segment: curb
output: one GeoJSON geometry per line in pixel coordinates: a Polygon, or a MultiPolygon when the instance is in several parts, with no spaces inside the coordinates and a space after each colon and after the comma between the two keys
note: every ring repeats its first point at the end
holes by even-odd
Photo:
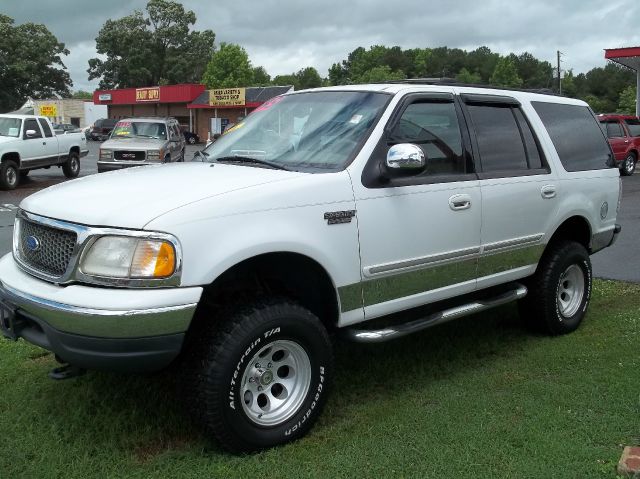
{"type": "Polygon", "coordinates": [[[634,475],[640,472],[640,447],[630,447],[628,446],[624,448],[620,461],[619,461],[617,470],[619,475],[634,475]]]}

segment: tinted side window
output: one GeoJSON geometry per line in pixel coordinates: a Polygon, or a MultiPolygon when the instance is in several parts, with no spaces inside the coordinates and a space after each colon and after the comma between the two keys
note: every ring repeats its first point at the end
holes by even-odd
{"type": "Polygon", "coordinates": [[[631,136],[636,137],[640,136],[640,120],[634,119],[626,119],[625,122],[631,136]]]}
{"type": "Polygon", "coordinates": [[[505,171],[512,170],[528,170],[527,156],[521,133],[511,107],[507,106],[479,105],[469,105],[468,108],[475,128],[479,152],[483,172],[505,171]]]}
{"type": "Polygon", "coordinates": [[[607,137],[610,138],[616,138],[623,137],[624,135],[621,125],[616,121],[608,121],[610,122],[606,122],[606,127],[607,137]]]}
{"type": "Polygon", "coordinates": [[[584,106],[541,102],[532,102],[532,105],[540,117],[551,138],[563,166],[568,171],[581,171],[607,168],[612,166],[611,151],[609,146],[597,121],[588,107],[584,106]]]}
{"type": "Polygon", "coordinates": [[[52,137],[53,135],[51,130],[47,122],[43,119],[41,119],[39,118],[38,120],[46,137],[52,137]]]}
{"type": "Polygon", "coordinates": [[[427,168],[423,175],[456,174],[465,174],[465,161],[463,156],[462,139],[454,104],[450,102],[435,102],[423,101],[410,104],[404,111],[389,136],[390,144],[411,143],[418,145],[425,153],[427,160],[427,168]]]}
{"type": "Polygon", "coordinates": [[[26,139],[42,138],[42,134],[38,125],[38,122],[34,119],[27,119],[26,121],[25,119],[24,129],[24,133],[23,138],[26,139]],[[28,137],[26,133],[29,130],[33,130],[37,133],[34,136],[28,137]]]}

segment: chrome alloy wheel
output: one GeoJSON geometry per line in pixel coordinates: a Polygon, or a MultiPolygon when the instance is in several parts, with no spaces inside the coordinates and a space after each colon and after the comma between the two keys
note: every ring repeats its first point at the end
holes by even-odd
{"type": "Polygon", "coordinates": [[[243,410],[251,421],[261,426],[273,426],[281,424],[295,414],[299,409],[307,395],[311,381],[311,366],[309,358],[304,349],[297,343],[290,340],[277,340],[266,345],[259,350],[248,363],[242,377],[241,388],[243,410]]]}
{"type": "Polygon", "coordinates": [[[630,175],[634,172],[635,168],[635,158],[631,153],[625,160],[623,167],[628,176],[629,175],[630,175]]]}
{"type": "Polygon", "coordinates": [[[585,291],[585,276],[581,267],[576,264],[572,264],[563,272],[560,278],[560,283],[557,290],[557,303],[559,311],[563,317],[568,318],[572,317],[578,310],[582,302],[585,291]]]}
{"type": "Polygon", "coordinates": [[[5,174],[6,176],[6,181],[8,185],[12,186],[16,184],[17,178],[17,172],[14,168],[8,167],[5,174]]]}

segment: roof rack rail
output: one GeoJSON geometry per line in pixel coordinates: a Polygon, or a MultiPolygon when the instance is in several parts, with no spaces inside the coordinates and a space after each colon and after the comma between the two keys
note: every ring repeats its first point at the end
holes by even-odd
{"type": "Polygon", "coordinates": [[[564,96],[559,94],[548,88],[530,89],[507,87],[502,87],[493,85],[468,83],[461,82],[453,78],[441,77],[443,78],[415,78],[400,80],[393,80],[378,82],[375,83],[386,84],[399,84],[422,85],[438,85],[455,86],[479,88],[490,89],[498,89],[503,90],[542,94],[556,96],[564,96]]]}

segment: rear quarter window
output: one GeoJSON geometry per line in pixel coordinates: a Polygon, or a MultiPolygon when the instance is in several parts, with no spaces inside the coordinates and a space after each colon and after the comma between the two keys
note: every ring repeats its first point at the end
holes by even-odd
{"type": "Polygon", "coordinates": [[[565,170],[571,172],[610,168],[614,166],[612,160],[611,150],[598,122],[589,108],[585,106],[542,102],[531,102],[549,134],[565,170]]]}

